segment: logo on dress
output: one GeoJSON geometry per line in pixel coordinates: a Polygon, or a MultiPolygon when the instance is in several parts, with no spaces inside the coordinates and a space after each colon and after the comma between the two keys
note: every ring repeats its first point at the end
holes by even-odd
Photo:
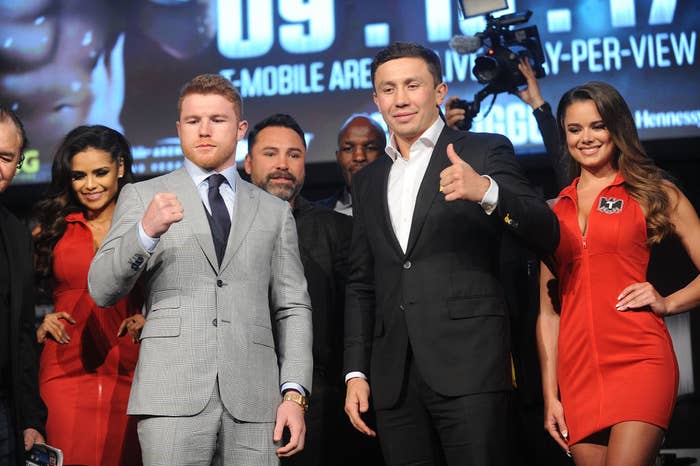
{"type": "Polygon", "coordinates": [[[621,212],[623,205],[623,200],[612,197],[608,198],[604,197],[601,197],[597,210],[606,214],[613,214],[621,212]]]}

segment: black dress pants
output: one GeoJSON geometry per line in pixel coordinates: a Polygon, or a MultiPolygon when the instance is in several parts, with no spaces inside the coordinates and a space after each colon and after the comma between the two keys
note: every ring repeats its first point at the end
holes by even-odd
{"type": "Polygon", "coordinates": [[[379,440],[387,466],[431,466],[436,465],[459,466],[508,466],[508,447],[507,433],[509,392],[481,393],[455,397],[449,397],[438,394],[427,385],[414,364],[413,358],[409,356],[404,381],[404,387],[398,403],[395,407],[376,411],[379,440]]]}
{"type": "Polygon", "coordinates": [[[9,397],[4,390],[0,390],[0,466],[15,466],[17,462],[16,459],[16,438],[15,431],[12,420],[12,412],[9,397]]]}

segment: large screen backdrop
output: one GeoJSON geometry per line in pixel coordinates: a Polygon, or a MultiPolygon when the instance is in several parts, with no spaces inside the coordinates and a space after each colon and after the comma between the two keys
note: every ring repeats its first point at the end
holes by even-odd
{"type": "MultiPolygon", "coordinates": [[[[476,54],[460,55],[447,46],[453,34],[471,35],[485,29],[485,18],[461,19],[456,0],[129,0],[12,0],[0,2],[0,100],[15,109],[25,121],[32,145],[18,182],[45,182],[49,180],[52,152],[66,131],[82,123],[101,123],[123,131],[133,145],[136,174],[146,175],[170,171],[182,162],[175,126],[177,94],[182,84],[199,73],[221,73],[239,87],[244,99],[244,117],[252,124],[274,112],[292,113],[307,133],[309,162],[333,161],[338,129],[353,112],[369,112],[382,121],[373,103],[369,66],[374,53],[395,40],[417,41],[434,49],[441,57],[449,93],[470,100],[481,87],[470,73],[476,54]]],[[[697,64],[697,27],[700,22],[700,2],[693,0],[588,0],[565,2],[557,0],[511,0],[505,13],[530,9],[535,13],[527,24],[538,26],[546,58],[547,77],[542,80],[543,94],[554,106],[565,89],[589,80],[605,80],[617,86],[629,101],[643,140],[695,137],[700,136],[700,69],[697,64]]],[[[512,140],[519,154],[541,149],[541,138],[529,108],[513,95],[499,94],[488,116],[490,97],[483,102],[473,129],[503,133],[512,140]]],[[[238,160],[246,154],[245,140],[238,147],[238,160]]]]}

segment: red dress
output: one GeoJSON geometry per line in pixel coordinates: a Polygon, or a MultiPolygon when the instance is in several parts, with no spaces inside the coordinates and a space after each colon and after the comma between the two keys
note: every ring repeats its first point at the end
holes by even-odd
{"type": "Polygon", "coordinates": [[[64,464],[97,466],[116,465],[140,465],[141,460],[136,427],[136,420],[125,415],[133,375],[138,355],[138,345],[134,344],[129,336],[117,337],[117,331],[123,319],[138,312],[140,307],[134,298],[127,297],[111,308],[99,308],[89,295],[87,288],[87,275],[94,253],[93,236],[82,214],[68,214],[66,231],[53,250],[54,302],[56,312],[65,311],[72,315],[76,324],[64,322],[71,340],[68,344],[58,344],[54,339],[47,339],[41,355],[39,380],[41,395],[48,408],[47,442],[63,450],[64,464]]]}
{"type": "Polygon", "coordinates": [[[600,192],[589,214],[586,234],[582,235],[578,222],[576,180],[560,193],[560,198],[553,209],[560,222],[560,243],[555,254],[555,266],[560,285],[561,311],[558,344],[558,379],[565,420],[569,429],[569,443],[574,444],[594,433],[623,421],[643,421],[667,429],[674,406],[678,384],[678,369],[671,339],[663,320],[648,309],[620,312],[615,307],[619,293],[632,283],[645,281],[650,251],[647,245],[646,222],[640,206],[626,191],[622,177],[619,173],[613,183],[600,192]]]}

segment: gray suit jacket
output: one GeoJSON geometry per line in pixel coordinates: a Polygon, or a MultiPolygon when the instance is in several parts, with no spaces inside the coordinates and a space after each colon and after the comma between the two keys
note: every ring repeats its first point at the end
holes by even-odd
{"type": "Polygon", "coordinates": [[[280,399],[280,383],[296,382],[310,391],[312,387],[312,318],[304,272],[299,257],[296,229],[289,205],[238,178],[232,224],[225,255],[219,268],[205,208],[188,173],[182,168],[164,176],[124,187],[120,194],[110,231],[92,262],[88,278],[90,293],[99,306],[111,305],[128,293],[139,279],[146,292],[146,322],[141,335],[141,348],[128,407],[128,414],[167,416],[194,415],[203,409],[211,396],[217,377],[224,406],[237,420],[259,422],[273,422],[280,399]],[[153,196],[159,192],[175,192],[184,209],[184,219],[168,228],[152,254],[143,249],[138,238],[138,224],[153,196]]]}

